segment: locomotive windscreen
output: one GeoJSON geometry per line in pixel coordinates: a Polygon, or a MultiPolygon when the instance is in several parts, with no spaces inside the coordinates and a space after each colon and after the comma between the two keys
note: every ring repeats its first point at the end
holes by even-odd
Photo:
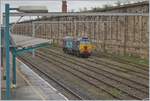
{"type": "Polygon", "coordinates": [[[87,37],[83,37],[80,41],[81,43],[85,43],[86,44],[90,43],[89,39],[87,37]]]}

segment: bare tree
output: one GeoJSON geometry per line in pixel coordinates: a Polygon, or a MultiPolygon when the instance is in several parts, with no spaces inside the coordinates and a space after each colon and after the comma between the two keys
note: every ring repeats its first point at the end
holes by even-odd
{"type": "Polygon", "coordinates": [[[115,3],[117,6],[121,6],[121,1],[119,0],[115,3]]]}
{"type": "Polygon", "coordinates": [[[87,8],[85,7],[84,6],[83,11],[87,11],[87,8]]]}
{"type": "Polygon", "coordinates": [[[71,9],[71,12],[74,12],[74,9],[71,9]]]}
{"type": "Polygon", "coordinates": [[[79,12],[82,12],[83,11],[82,8],[79,8],[79,12]]]}
{"type": "Polygon", "coordinates": [[[109,4],[105,4],[104,6],[103,4],[103,9],[107,10],[108,9],[112,7],[113,6],[109,4]]]}

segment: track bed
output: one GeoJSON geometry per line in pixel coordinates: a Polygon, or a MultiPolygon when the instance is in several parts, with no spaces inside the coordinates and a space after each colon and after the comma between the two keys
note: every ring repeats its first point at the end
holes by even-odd
{"type": "Polygon", "coordinates": [[[148,90],[149,90],[148,85],[148,68],[139,66],[136,66],[128,64],[115,61],[110,59],[104,58],[100,58],[93,56],[89,58],[81,58],[63,53],[59,48],[44,48],[36,51],[36,56],[34,57],[33,58],[31,54],[25,54],[19,58],[28,65],[36,72],[61,92],[67,97],[72,100],[76,99],[85,100],[102,100],[106,99],[108,100],[117,99],[130,100],[134,99],[138,100],[148,98],[149,93],[148,90]]]}

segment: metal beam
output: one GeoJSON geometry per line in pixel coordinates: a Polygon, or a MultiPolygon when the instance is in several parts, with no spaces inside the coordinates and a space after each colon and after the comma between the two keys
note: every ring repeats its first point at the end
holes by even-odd
{"type": "MultiPolygon", "coordinates": [[[[9,16],[45,16],[49,17],[56,16],[149,16],[149,14],[147,13],[110,13],[96,12],[90,13],[92,12],[86,13],[74,12],[70,12],[66,13],[56,12],[42,13],[20,13],[14,12],[9,14],[11,15],[9,16]]],[[[3,13],[3,16],[5,16],[5,13],[3,13]]]]}
{"type": "Polygon", "coordinates": [[[6,11],[5,23],[6,27],[5,28],[5,40],[6,54],[6,100],[10,99],[10,54],[9,56],[10,48],[10,37],[9,22],[9,11],[10,7],[9,9],[9,4],[5,4],[5,13],[6,11]]]}
{"type": "Polygon", "coordinates": [[[13,81],[12,82],[14,87],[16,87],[16,80],[17,82],[16,77],[16,48],[13,47],[12,50],[12,57],[13,69],[12,68],[13,72],[13,81]]]}
{"type": "Polygon", "coordinates": [[[19,49],[16,49],[16,56],[20,55],[27,52],[31,52],[36,49],[44,47],[48,46],[47,47],[49,46],[49,43],[41,43],[43,44],[39,44],[31,47],[19,49]]]}
{"type": "Polygon", "coordinates": [[[34,21],[31,23],[36,24],[43,24],[56,23],[61,23],[59,24],[64,23],[76,23],[74,22],[79,23],[81,22],[82,23],[86,23],[99,22],[116,22],[118,21],[113,21],[107,20],[109,21],[34,21]]]}

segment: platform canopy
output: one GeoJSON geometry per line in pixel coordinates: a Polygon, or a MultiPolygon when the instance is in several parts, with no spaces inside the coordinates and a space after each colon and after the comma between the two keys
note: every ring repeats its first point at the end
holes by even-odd
{"type": "Polygon", "coordinates": [[[28,36],[20,35],[11,34],[11,42],[13,47],[18,48],[27,48],[36,46],[42,44],[47,43],[51,44],[52,40],[45,39],[33,37],[28,36]]]}
{"type": "Polygon", "coordinates": [[[39,13],[37,12],[44,13],[48,13],[48,10],[46,6],[20,6],[16,9],[20,12],[29,13],[39,13]]]}

